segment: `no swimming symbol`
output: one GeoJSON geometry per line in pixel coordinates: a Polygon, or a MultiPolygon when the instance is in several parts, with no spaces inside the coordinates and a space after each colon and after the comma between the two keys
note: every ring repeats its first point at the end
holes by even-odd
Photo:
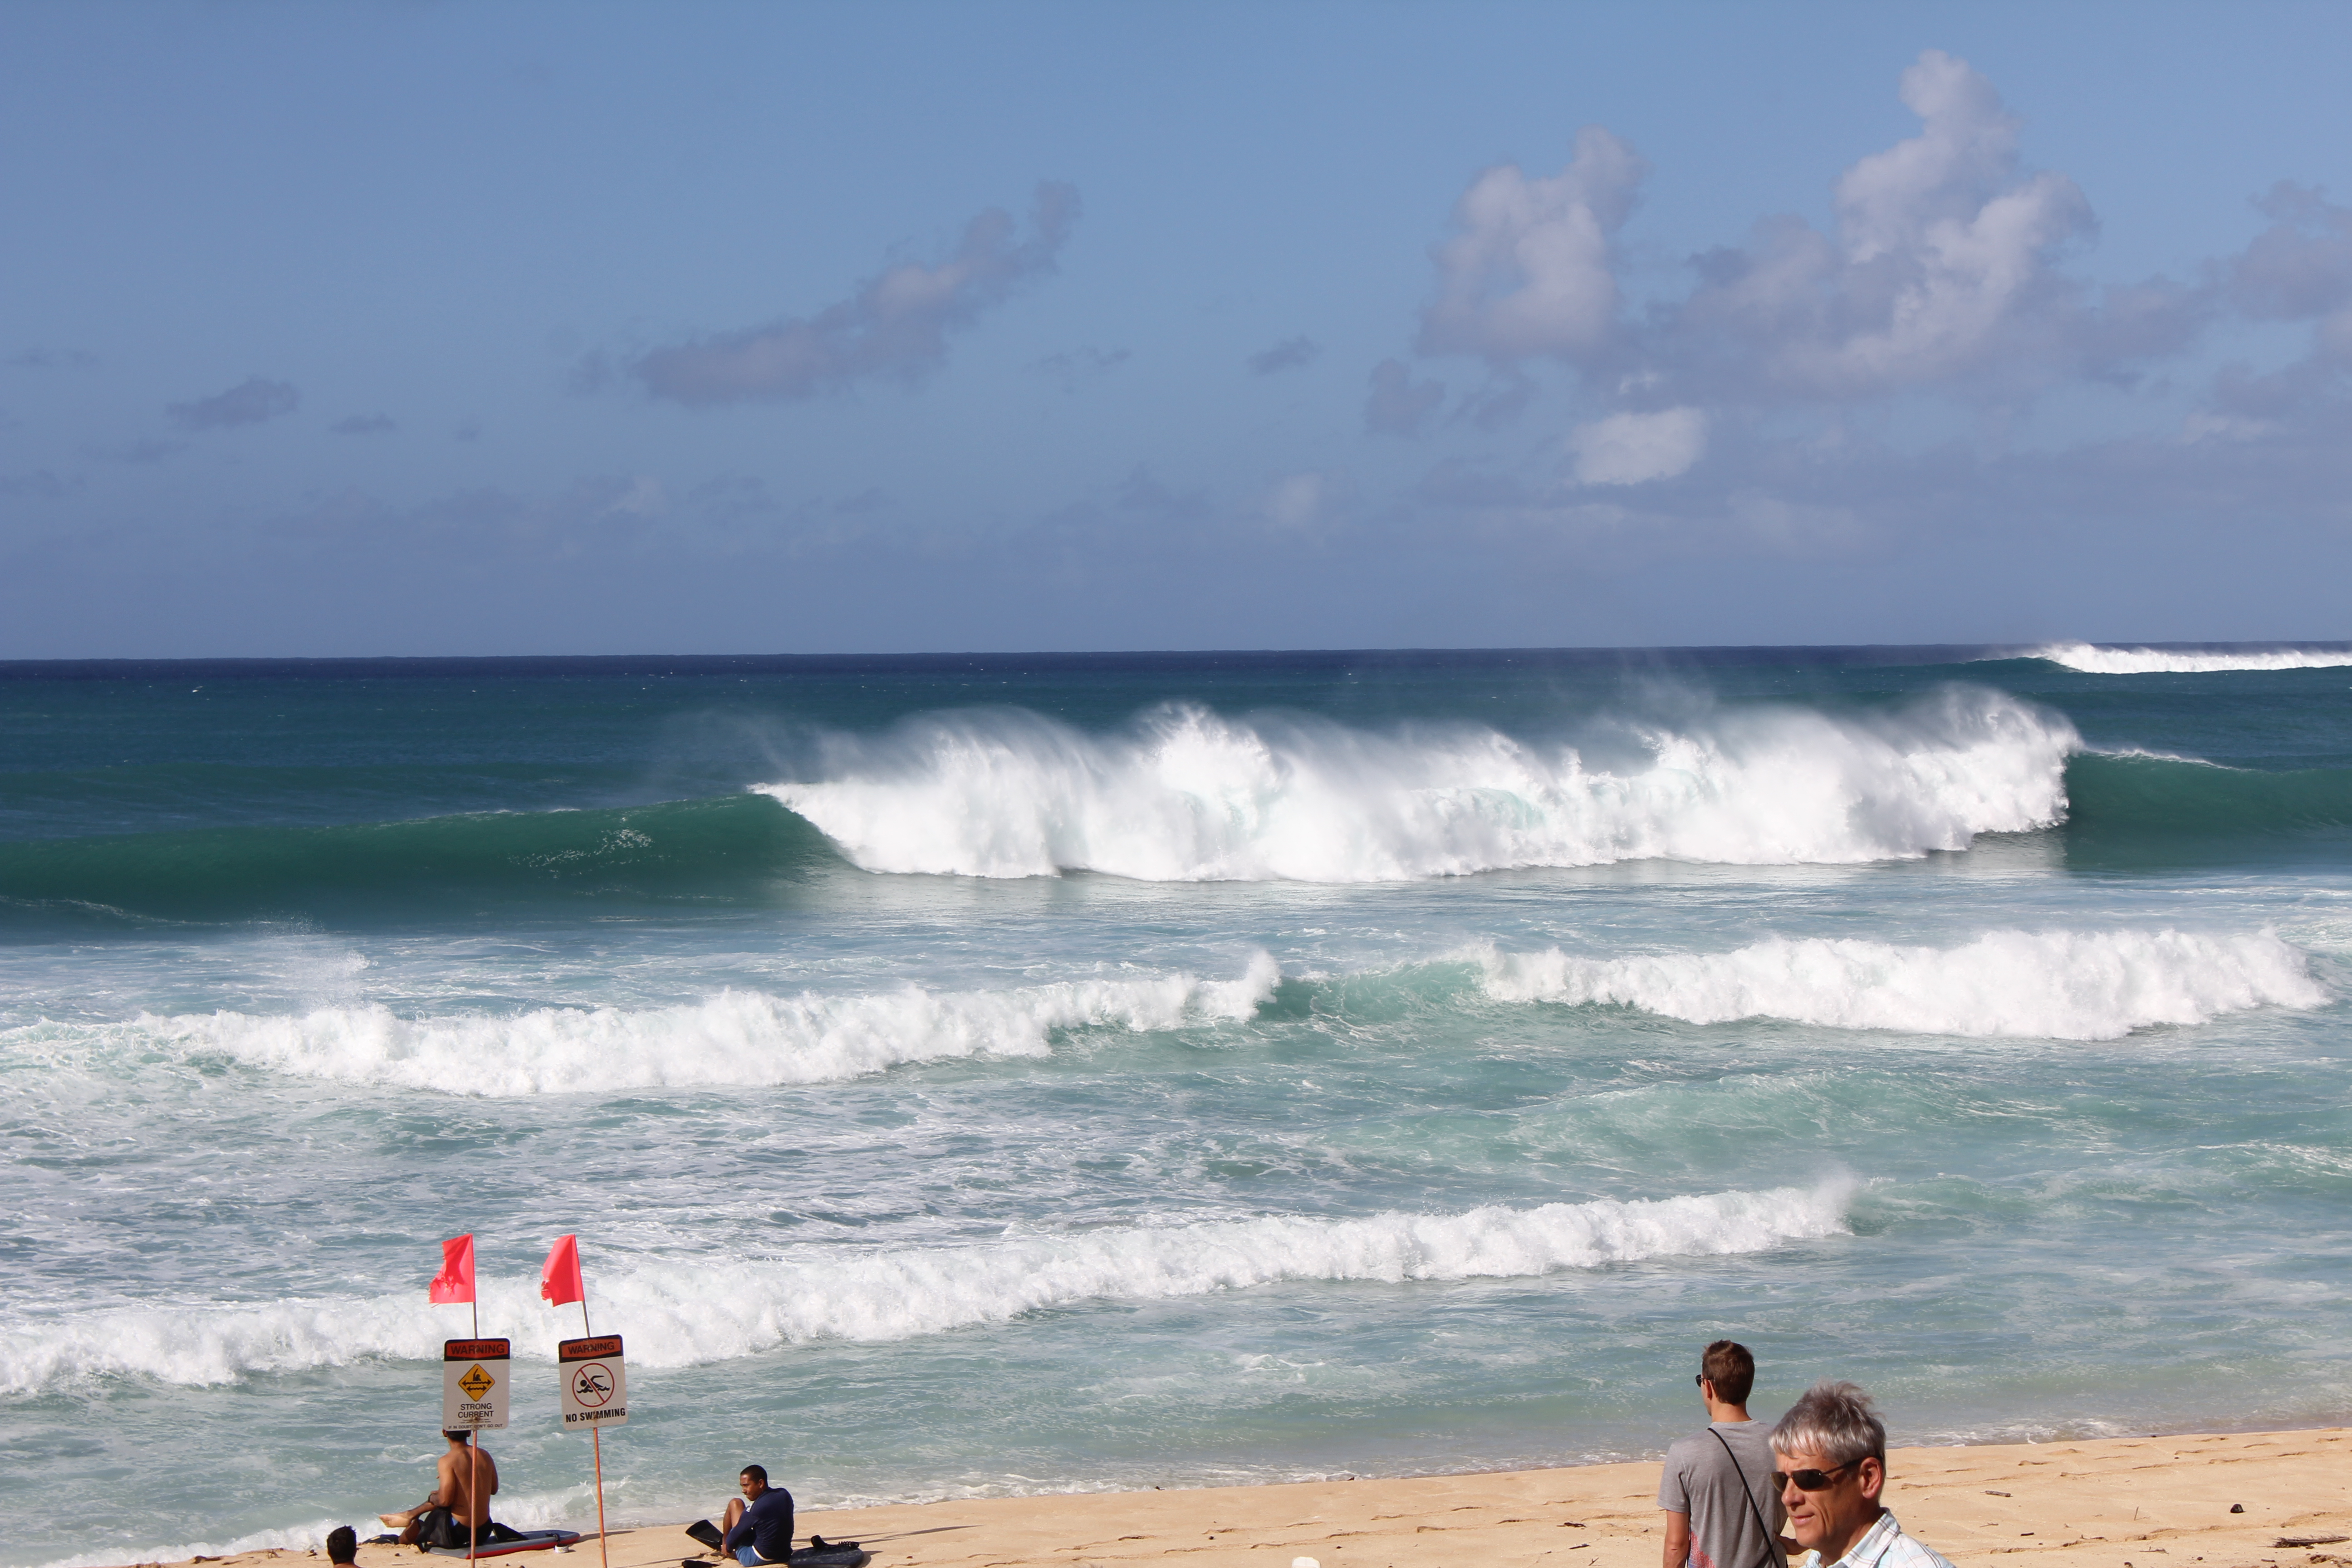
{"type": "Polygon", "coordinates": [[[583,1406],[602,1408],[611,1401],[616,1390],[616,1382],[613,1371],[602,1363],[587,1363],[575,1367],[572,1373],[572,1394],[574,1400],[583,1406]]]}

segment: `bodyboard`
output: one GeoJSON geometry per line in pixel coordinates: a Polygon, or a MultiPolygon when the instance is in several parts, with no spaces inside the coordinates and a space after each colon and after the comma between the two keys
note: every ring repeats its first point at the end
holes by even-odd
{"type": "Polygon", "coordinates": [[[792,1551],[786,1568],[865,1568],[871,1559],[869,1553],[855,1543],[845,1543],[820,1550],[806,1548],[792,1551]]]}
{"type": "MultiPolygon", "coordinates": [[[[475,1548],[470,1554],[478,1558],[488,1558],[509,1554],[572,1546],[583,1538],[580,1532],[559,1530],[544,1530],[521,1532],[518,1538],[502,1542],[487,1542],[475,1548]]],[[[467,1549],[460,1547],[436,1547],[428,1549],[432,1554],[463,1560],[469,1556],[467,1549]]]]}

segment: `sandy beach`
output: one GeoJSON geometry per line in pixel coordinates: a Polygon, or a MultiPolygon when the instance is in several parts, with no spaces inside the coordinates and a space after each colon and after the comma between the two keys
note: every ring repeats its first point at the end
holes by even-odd
{"type": "MultiPolygon", "coordinates": [[[[1603,1568],[1656,1568],[1662,1543],[1654,1462],[1405,1479],[999,1499],[803,1512],[798,1531],[864,1542],[879,1568],[1068,1568],[1172,1559],[1286,1568],[1296,1556],[1314,1557],[1326,1568],[1396,1568],[1401,1563],[1597,1564],[1603,1568]]],[[[1886,1500],[1909,1531],[1966,1568],[2352,1568],[2352,1429],[2324,1429],[1894,1450],[1886,1500]]],[[[677,1524],[614,1532],[611,1568],[662,1568],[695,1551],[677,1524]]],[[[362,1568],[389,1568],[418,1561],[410,1550],[363,1546],[362,1568]]],[[[199,1560],[235,1568],[318,1553],[267,1552],[199,1560]]],[[[596,1552],[592,1537],[573,1555],[596,1552]]]]}

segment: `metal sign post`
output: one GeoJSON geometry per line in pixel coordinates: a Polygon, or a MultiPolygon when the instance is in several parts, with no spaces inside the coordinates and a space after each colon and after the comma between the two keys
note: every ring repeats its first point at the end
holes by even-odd
{"type": "Polygon", "coordinates": [[[509,1339],[471,1339],[445,1341],[443,1431],[467,1430],[471,1433],[471,1478],[468,1489],[469,1511],[478,1510],[481,1525],[468,1521],[468,1562],[476,1558],[481,1530],[488,1521],[488,1500],[480,1496],[479,1430],[507,1427],[511,1403],[509,1373],[511,1347],[509,1339]]]}

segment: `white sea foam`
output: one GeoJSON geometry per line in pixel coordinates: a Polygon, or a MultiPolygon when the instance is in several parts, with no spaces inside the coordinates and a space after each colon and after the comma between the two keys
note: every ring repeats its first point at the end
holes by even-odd
{"type": "MultiPolygon", "coordinates": [[[[659,1367],[722,1362],[816,1338],[888,1341],[950,1331],[1098,1300],[1161,1300],[1299,1280],[1404,1282],[1519,1278],[1662,1258],[1741,1254],[1844,1233],[1853,1181],[1821,1185],[1631,1201],[1606,1200],[1437,1215],[1388,1213],[1352,1218],[1276,1216],[1024,1235],[979,1244],[847,1253],[814,1250],[779,1260],[649,1259],[599,1273],[598,1310],[627,1327],[632,1362],[659,1367]]],[[[134,1376],[176,1384],[206,1384],[372,1359],[431,1360],[454,1321],[410,1292],[375,1300],[84,1311],[0,1331],[0,1393],[30,1393],[89,1378],[134,1376]]],[[[514,1332],[518,1352],[545,1357],[570,1324],[539,1301],[536,1279],[483,1279],[481,1311],[486,1323],[544,1325],[543,1333],[514,1332]]]]}
{"type": "Polygon", "coordinates": [[[2237,651],[2190,651],[2125,647],[2101,647],[2080,642],[2048,645],[2025,656],[2045,659],[2087,674],[2195,673],[2245,670],[2276,670],[2352,666],[2352,648],[2297,648],[2237,651]]]}
{"type": "Polygon", "coordinates": [[[2046,826],[2063,815],[2063,761],[2078,738],[2064,720],[1993,691],[1957,688],[1890,717],[1836,716],[1796,709],[1717,714],[1701,723],[1639,731],[1647,764],[1617,772],[1591,766],[1575,745],[1536,743],[1470,725],[1377,734],[1311,720],[1233,720],[1185,704],[1155,709],[1123,734],[1097,738],[1024,713],[950,714],[913,722],[882,742],[834,737],[813,780],[761,785],[869,870],[1015,878],[1084,868],[1149,880],[1286,879],[1342,883],[1656,858],[1736,864],[1873,861],[1967,847],[1975,835],[2046,826]]]}
{"type": "Polygon", "coordinates": [[[1280,977],[1276,962],[1261,951],[1236,981],[1210,981],[1182,973],[1073,980],[994,992],[934,992],[917,987],[847,995],[728,991],[698,1003],[662,1008],[541,1008],[509,1016],[480,1012],[409,1019],[380,1005],[327,1007],[300,1016],[269,1016],[232,1012],[139,1018],[130,1031],[186,1050],[221,1052],[247,1065],[312,1078],[495,1096],[699,1086],[746,1086],[835,1081],[914,1062],[978,1056],[1041,1056],[1055,1032],[1089,1026],[1153,1031],[1248,1017],[1272,993],[1280,977]]]}
{"type": "Polygon", "coordinates": [[[2270,934],[2204,935],[2168,931],[1994,931],[1949,950],[1850,939],[1773,939],[1726,952],[1591,958],[1553,950],[1522,954],[1482,952],[1486,993],[1504,1001],[1622,1005],[1701,1025],[1769,1016],[1828,1026],[1960,1036],[2107,1039],[2156,1025],[2196,1025],[2227,1013],[2266,1005],[2308,1008],[2329,1001],[2301,951],[2270,934]]]}
{"type": "Polygon", "coordinates": [[[38,1568],[102,1568],[129,1562],[143,1564],[189,1562],[199,1557],[219,1558],[241,1553],[274,1551],[283,1552],[323,1552],[326,1535],[344,1521],[323,1518],[309,1525],[258,1531],[224,1542],[200,1540],[135,1549],[115,1546],[44,1561],[38,1568]]]}

